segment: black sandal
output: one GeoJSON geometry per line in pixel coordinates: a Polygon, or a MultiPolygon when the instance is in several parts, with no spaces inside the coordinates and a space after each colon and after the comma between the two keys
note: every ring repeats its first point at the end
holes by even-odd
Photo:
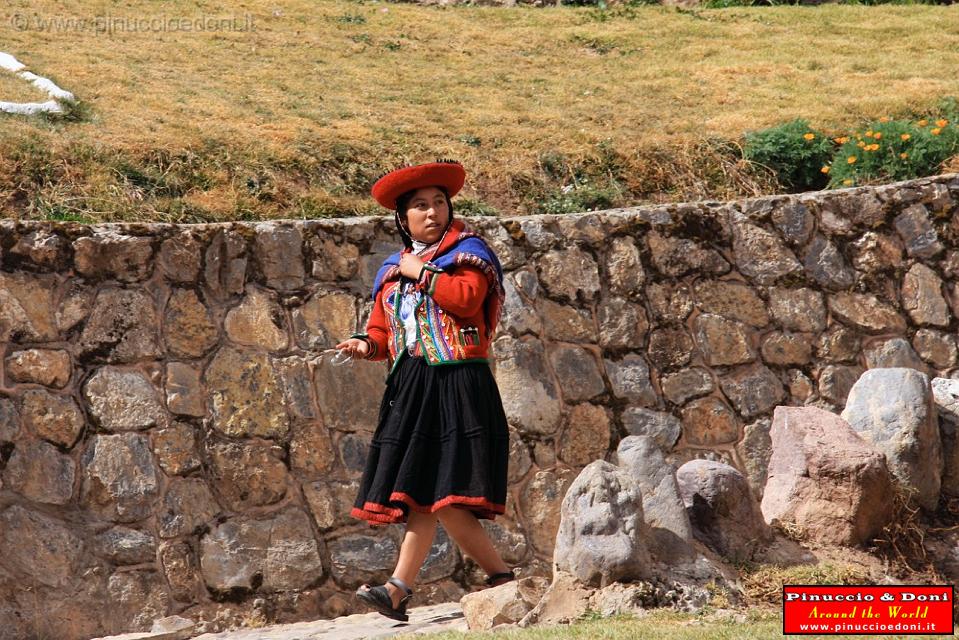
{"type": "Polygon", "coordinates": [[[371,587],[367,584],[363,584],[356,592],[356,596],[377,610],[381,614],[390,618],[406,622],[409,618],[406,612],[408,602],[413,594],[412,590],[404,581],[392,575],[387,581],[406,591],[406,595],[401,598],[397,607],[393,608],[391,596],[388,589],[382,585],[371,587]]]}
{"type": "Polygon", "coordinates": [[[504,584],[510,581],[515,580],[516,576],[513,570],[509,570],[508,572],[502,573],[498,573],[487,577],[485,581],[488,586],[493,586],[493,583],[502,578],[509,578],[500,584],[504,584]]]}

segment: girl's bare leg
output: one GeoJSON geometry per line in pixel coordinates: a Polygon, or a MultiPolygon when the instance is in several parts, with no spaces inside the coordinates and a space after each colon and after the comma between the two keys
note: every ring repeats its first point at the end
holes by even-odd
{"type": "MultiPolygon", "coordinates": [[[[401,547],[396,567],[392,575],[399,578],[412,587],[417,576],[430,550],[435,534],[437,519],[437,514],[425,514],[410,510],[407,520],[406,532],[401,547]]],[[[406,593],[391,583],[386,583],[386,587],[390,594],[394,608],[406,593]]]]}
{"type": "Polygon", "coordinates": [[[436,514],[445,529],[466,555],[473,559],[489,575],[508,572],[509,568],[504,562],[495,548],[478,519],[471,513],[464,509],[449,506],[438,510],[436,514]]]}

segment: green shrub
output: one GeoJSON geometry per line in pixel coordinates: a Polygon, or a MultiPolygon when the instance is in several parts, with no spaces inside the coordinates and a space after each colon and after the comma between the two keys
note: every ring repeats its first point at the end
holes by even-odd
{"type": "Polygon", "coordinates": [[[459,141],[470,146],[477,147],[481,146],[482,142],[481,138],[471,134],[467,134],[459,137],[459,141]]]}
{"type": "Polygon", "coordinates": [[[560,4],[564,5],[579,6],[594,6],[603,9],[607,8],[607,2],[604,0],[561,0],[560,4]]]}
{"type": "Polygon", "coordinates": [[[44,219],[62,222],[76,222],[86,224],[94,223],[95,221],[75,211],[72,211],[60,205],[54,204],[41,203],[39,208],[44,218],[44,219]]]}
{"type": "Polygon", "coordinates": [[[605,185],[591,184],[587,177],[572,185],[568,185],[551,194],[542,202],[538,204],[536,213],[551,214],[563,214],[608,209],[616,206],[622,196],[623,190],[618,184],[610,183],[605,185]]]}
{"type": "Polygon", "coordinates": [[[540,153],[538,159],[540,167],[544,173],[549,179],[563,181],[570,175],[571,169],[569,161],[563,153],[553,150],[547,150],[540,153]]]}
{"type": "Polygon", "coordinates": [[[453,206],[455,215],[470,216],[495,216],[499,214],[496,208],[481,200],[467,197],[460,197],[455,201],[453,206]]]}
{"type": "Polygon", "coordinates": [[[929,120],[944,119],[954,123],[959,123],[959,99],[953,96],[947,96],[939,101],[936,108],[933,112],[934,117],[929,120]]]}
{"type": "Polygon", "coordinates": [[[612,6],[598,5],[588,10],[582,14],[586,21],[601,22],[606,22],[615,19],[633,20],[644,19],[645,14],[635,10],[639,7],[645,5],[659,5],[661,0],[629,0],[626,2],[618,3],[612,6]]]}
{"type": "Polygon", "coordinates": [[[367,21],[365,17],[361,14],[344,14],[336,17],[336,21],[340,23],[349,24],[365,24],[367,21]]]}
{"type": "Polygon", "coordinates": [[[41,112],[41,116],[44,120],[54,123],[66,122],[70,123],[87,122],[92,121],[92,110],[89,104],[83,101],[75,99],[60,99],[59,103],[62,109],[62,112],[41,112]]]}
{"type": "Polygon", "coordinates": [[[759,131],[749,133],[745,135],[744,157],[751,162],[767,167],[775,172],[779,183],[788,191],[800,191],[818,189],[825,185],[827,181],[826,177],[821,173],[821,169],[831,156],[833,151],[833,144],[824,134],[811,128],[807,121],[799,118],[790,122],[759,131]]]}

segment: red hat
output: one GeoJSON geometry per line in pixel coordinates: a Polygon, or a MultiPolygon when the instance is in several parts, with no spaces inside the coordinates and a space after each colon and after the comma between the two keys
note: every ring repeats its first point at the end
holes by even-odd
{"type": "Polygon", "coordinates": [[[408,191],[424,187],[435,186],[441,186],[445,188],[449,197],[453,197],[462,187],[465,181],[465,170],[458,161],[445,159],[434,162],[400,168],[389,172],[376,181],[371,190],[372,196],[383,206],[389,209],[396,209],[396,201],[399,196],[408,191]]]}

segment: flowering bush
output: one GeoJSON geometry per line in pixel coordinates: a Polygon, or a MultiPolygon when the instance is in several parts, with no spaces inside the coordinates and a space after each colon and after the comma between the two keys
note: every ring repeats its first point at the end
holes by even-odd
{"type": "Polygon", "coordinates": [[[805,120],[797,119],[790,122],[763,130],[745,134],[744,157],[750,161],[766,167],[776,172],[779,183],[784,187],[792,191],[800,191],[820,188],[826,185],[827,179],[820,170],[833,153],[833,145],[827,136],[811,128],[805,120]]]}
{"type": "Polygon", "coordinates": [[[883,117],[854,132],[829,138],[811,128],[805,120],[798,120],[745,135],[744,158],[775,171],[781,186],[792,191],[850,186],[869,182],[902,180],[937,174],[950,157],[959,154],[959,102],[953,97],[941,101],[934,115],[913,119],[894,119],[883,117]]]}
{"type": "Polygon", "coordinates": [[[943,162],[959,151],[959,129],[954,122],[942,117],[933,120],[926,118],[915,120],[894,120],[883,118],[850,135],[836,138],[838,149],[831,162],[820,169],[830,177],[829,187],[851,186],[863,182],[881,180],[901,180],[938,173],[943,162]]]}

